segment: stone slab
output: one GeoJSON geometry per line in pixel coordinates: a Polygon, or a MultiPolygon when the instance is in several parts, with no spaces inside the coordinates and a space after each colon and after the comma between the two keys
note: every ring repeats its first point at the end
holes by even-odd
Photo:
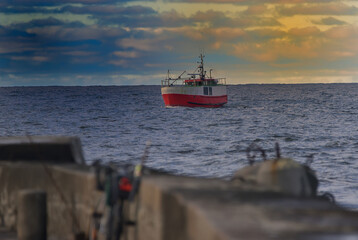
{"type": "Polygon", "coordinates": [[[176,239],[186,239],[190,240],[199,239],[226,240],[243,239],[316,239],[320,237],[331,236],[341,237],[352,236],[358,237],[358,212],[349,211],[320,198],[306,197],[297,197],[267,190],[244,184],[240,185],[217,179],[204,179],[170,176],[149,176],[144,179],[140,197],[141,201],[139,224],[140,239],[176,239]]]}

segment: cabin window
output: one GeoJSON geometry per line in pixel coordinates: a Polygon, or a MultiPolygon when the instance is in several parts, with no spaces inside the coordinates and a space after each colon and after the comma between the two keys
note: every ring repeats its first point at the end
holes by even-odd
{"type": "Polygon", "coordinates": [[[204,95],[212,95],[212,87],[203,87],[204,95]]]}

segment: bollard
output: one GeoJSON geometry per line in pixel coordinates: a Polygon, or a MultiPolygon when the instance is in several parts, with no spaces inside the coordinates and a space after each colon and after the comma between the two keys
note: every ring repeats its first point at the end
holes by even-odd
{"type": "Polygon", "coordinates": [[[47,220],[46,199],[46,192],[39,190],[20,190],[18,196],[17,234],[19,240],[46,240],[46,224],[47,220]]]}

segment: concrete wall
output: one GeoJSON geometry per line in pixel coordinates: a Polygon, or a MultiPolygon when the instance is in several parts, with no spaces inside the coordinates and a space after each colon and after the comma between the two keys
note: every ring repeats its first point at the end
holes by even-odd
{"type": "Polygon", "coordinates": [[[148,176],[144,178],[140,194],[138,220],[138,235],[140,240],[197,240],[202,239],[209,240],[248,239],[323,239],[345,237],[358,238],[358,212],[348,211],[320,198],[296,197],[275,192],[256,186],[226,182],[221,180],[192,178],[161,175],[163,176],[148,176]]]}
{"type": "Polygon", "coordinates": [[[47,192],[48,232],[49,239],[71,239],[74,233],[83,232],[87,233],[91,219],[91,215],[102,194],[95,190],[95,180],[94,175],[89,172],[89,168],[85,166],[71,164],[67,165],[48,165],[43,163],[9,162],[0,162],[0,216],[2,217],[3,223],[7,228],[16,229],[17,194],[19,190],[28,189],[34,189],[43,190],[47,192]]]}
{"type": "MultiPolygon", "coordinates": [[[[353,239],[358,237],[358,213],[342,209],[335,205],[319,198],[297,197],[282,194],[255,186],[229,182],[224,180],[195,178],[166,175],[146,175],[143,179],[139,195],[136,201],[130,204],[128,215],[129,220],[137,220],[137,227],[128,227],[122,239],[135,240],[199,240],[264,239],[328,239],[338,239],[343,236],[349,236],[353,239]]],[[[87,233],[89,228],[92,214],[103,194],[95,190],[95,177],[89,167],[74,165],[46,165],[39,163],[0,162],[0,214],[8,227],[16,227],[17,192],[22,189],[41,189],[47,191],[48,219],[48,239],[73,239],[73,233],[81,231],[87,233]],[[73,209],[80,228],[77,229],[73,219],[69,213],[73,209]],[[56,184],[66,199],[67,205],[63,202],[56,184]],[[46,169],[50,169],[50,176],[46,169]]]]}

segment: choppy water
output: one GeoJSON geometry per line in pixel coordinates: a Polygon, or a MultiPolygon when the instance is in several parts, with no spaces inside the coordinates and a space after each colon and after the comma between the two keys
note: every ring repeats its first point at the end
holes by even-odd
{"type": "Polygon", "coordinates": [[[358,209],[358,154],[358,84],[318,84],[316,85],[241,85],[228,87],[229,103],[223,107],[215,109],[199,108],[165,108],[161,98],[159,86],[70,87],[28,87],[0,88],[0,136],[23,135],[72,135],[81,137],[86,159],[90,162],[96,159],[120,162],[137,162],[144,149],[146,141],[150,140],[152,144],[148,161],[149,166],[179,174],[208,177],[229,177],[237,169],[247,164],[245,151],[249,144],[254,141],[268,150],[268,154],[273,157],[273,147],[275,142],[279,142],[284,156],[293,158],[304,163],[307,155],[314,154],[314,161],[312,165],[321,180],[319,190],[333,192],[339,203],[347,207],[358,209]]]}

